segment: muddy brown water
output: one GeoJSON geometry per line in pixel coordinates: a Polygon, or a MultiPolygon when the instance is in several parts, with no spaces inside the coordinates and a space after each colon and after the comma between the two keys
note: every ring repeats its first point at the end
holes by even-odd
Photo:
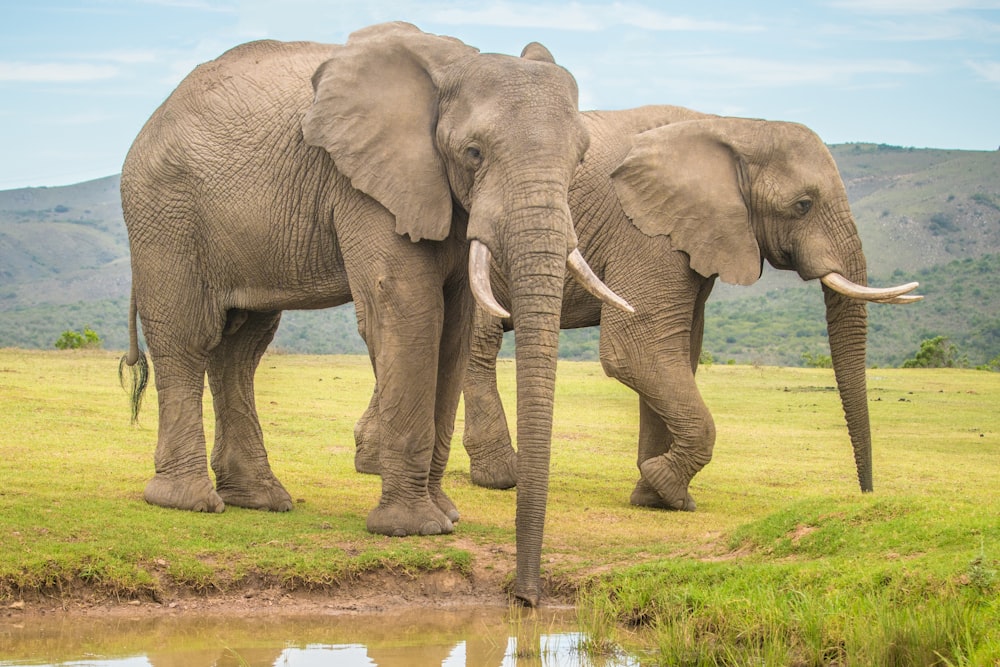
{"type": "Polygon", "coordinates": [[[475,608],[454,610],[416,609],[393,613],[334,615],[185,616],[130,618],[49,617],[40,616],[0,618],[0,667],[52,665],[80,667],[309,667],[331,665],[339,667],[571,667],[630,667],[639,663],[626,657],[592,657],[580,651],[581,636],[574,612],[568,609],[548,609],[531,612],[494,608],[475,608]]]}

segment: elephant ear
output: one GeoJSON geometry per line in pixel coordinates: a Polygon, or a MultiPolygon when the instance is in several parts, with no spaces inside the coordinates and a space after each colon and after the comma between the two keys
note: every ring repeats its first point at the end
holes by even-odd
{"type": "Polygon", "coordinates": [[[525,46],[520,55],[520,57],[530,60],[555,64],[555,59],[551,53],[545,46],[538,42],[531,42],[525,46]]]}
{"type": "Polygon", "coordinates": [[[305,142],[328,150],[338,170],[350,179],[353,186],[375,199],[396,217],[396,232],[408,235],[413,242],[423,239],[442,240],[449,235],[452,219],[452,196],[444,162],[435,147],[434,136],[438,115],[438,89],[433,77],[454,61],[474,55],[479,51],[455,39],[427,34],[409,24],[399,22],[373,26],[351,34],[345,45],[335,46],[329,59],[313,75],[314,101],[301,122],[305,142]]]}
{"type": "Polygon", "coordinates": [[[761,275],[762,255],[750,223],[748,174],[745,163],[721,129],[719,121],[712,119],[680,122],[652,129],[635,136],[632,149],[612,174],[612,180],[622,208],[636,226],[648,236],[668,235],[674,247],[689,254],[691,268],[707,278],[717,274],[725,282],[743,285],[753,284],[761,275]]]}

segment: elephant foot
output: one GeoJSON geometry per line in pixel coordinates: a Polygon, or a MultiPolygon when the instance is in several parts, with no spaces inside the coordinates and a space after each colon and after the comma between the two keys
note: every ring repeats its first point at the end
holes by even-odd
{"type": "Polygon", "coordinates": [[[143,496],[146,502],[153,505],[169,508],[201,512],[220,513],[224,511],[225,505],[222,499],[216,491],[207,475],[195,477],[176,478],[161,474],[156,474],[146,485],[143,496]]]}
{"type": "Polygon", "coordinates": [[[382,504],[371,511],[367,519],[367,530],[372,533],[396,537],[415,535],[434,535],[451,533],[455,529],[452,521],[433,503],[428,496],[421,499],[382,504]]]}
{"type": "MultiPolygon", "coordinates": [[[[661,509],[674,510],[675,508],[667,505],[654,488],[644,479],[640,477],[630,497],[630,504],[637,506],[661,509]]],[[[696,511],[696,503],[688,491],[682,509],[684,511],[696,511]]]]}
{"type": "Polygon", "coordinates": [[[694,511],[695,507],[692,499],[689,507],[688,502],[690,498],[687,488],[687,481],[678,476],[672,467],[670,460],[663,455],[650,458],[639,465],[642,476],[655,491],[664,504],[665,508],[673,510],[694,511]]]}
{"type": "Polygon", "coordinates": [[[266,510],[278,512],[287,512],[293,508],[293,502],[290,495],[277,478],[272,475],[269,479],[237,484],[217,476],[217,491],[225,504],[249,509],[266,510]]]}
{"type": "Polygon", "coordinates": [[[494,456],[470,455],[470,474],[472,483],[481,487],[500,490],[514,488],[517,482],[517,458],[516,451],[508,444],[499,454],[494,456]]]}
{"type": "Polygon", "coordinates": [[[369,444],[358,443],[355,453],[355,468],[358,473],[380,475],[379,452],[377,446],[369,444]]]}
{"type": "Polygon", "coordinates": [[[460,514],[456,506],[446,494],[439,488],[435,489],[431,487],[429,494],[432,500],[439,510],[444,513],[447,518],[454,524],[459,522],[460,518],[460,514]]]}

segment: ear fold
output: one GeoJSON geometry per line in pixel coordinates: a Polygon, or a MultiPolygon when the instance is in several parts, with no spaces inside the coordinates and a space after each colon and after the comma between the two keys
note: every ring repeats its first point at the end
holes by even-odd
{"type": "Polygon", "coordinates": [[[474,55],[478,51],[455,39],[430,35],[405,22],[373,26],[352,34],[344,45],[335,46],[330,59],[317,69],[312,81],[315,93],[313,104],[301,122],[306,143],[327,149],[339,171],[351,179],[352,185],[377,200],[396,217],[396,232],[408,235],[413,242],[423,239],[443,240],[449,235],[452,217],[452,197],[445,166],[433,144],[438,111],[438,91],[433,79],[436,72],[458,59],[474,55]]]}
{"type": "Polygon", "coordinates": [[[751,227],[748,206],[749,188],[745,164],[726,136],[724,119],[707,119],[671,124],[647,131],[635,136],[633,147],[623,162],[611,175],[622,208],[636,226],[647,235],[668,235],[674,246],[689,255],[691,268],[707,278],[716,274],[725,282],[746,285],[752,284],[760,277],[762,264],[761,252],[751,227]]]}

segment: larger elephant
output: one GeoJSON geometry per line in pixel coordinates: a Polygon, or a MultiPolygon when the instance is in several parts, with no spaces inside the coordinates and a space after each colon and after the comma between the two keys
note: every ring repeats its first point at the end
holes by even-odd
{"type": "MultiPolygon", "coordinates": [[[[796,270],[803,280],[822,280],[832,359],[852,444],[861,490],[872,491],[871,442],[865,380],[866,300],[903,302],[919,297],[902,296],[917,284],[878,290],[866,287],[866,263],[845,190],[833,158],[819,137],[804,126],[792,123],[713,116],[678,107],[652,106],[632,110],[582,113],[593,141],[570,189],[570,205],[582,251],[599,276],[634,306],[637,315],[623,318],[574,285],[567,282],[561,322],[564,329],[600,324],[600,357],[605,372],[639,393],[638,466],[642,474],[630,498],[637,505],[693,510],[696,506],[687,489],[691,478],[710,460],[715,440],[714,422],[699,393],[694,377],[702,343],[705,305],[716,279],[745,286],[759,279],[764,259],[779,269],[796,270]]],[[[470,456],[472,480],[483,487],[506,488],[516,485],[519,470],[496,385],[495,360],[507,322],[478,310],[471,361],[464,385],[465,415],[464,444],[470,456]]],[[[358,424],[356,468],[372,473],[375,434],[369,411],[358,424]]],[[[502,302],[509,298],[497,280],[497,293],[502,302]]]]}
{"type": "Polygon", "coordinates": [[[566,200],[570,180],[588,145],[588,133],[578,117],[576,83],[543,46],[531,43],[520,57],[481,53],[455,39],[427,34],[408,24],[392,23],[359,30],[342,45],[264,41],[242,45],[195,69],[153,114],[129,150],[122,172],[122,203],[131,249],[133,288],[129,366],[141,360],[135,328],[137,310],[154,365],[160,415],[154,475],[143,492],[147,502],[167,507],[220,513],[226,504],[275,510],[291,510],[290,496],[271,472],[254,403],[253,375],[285,309],[323,308],[355,300],[376,372],[383,439],[381,498],[366,520],[368,531],[391,536],[451,532],[459,512],[440,488],[467,358],[475,297],[495,312],[502,313],[489,291],[489,267],[493,259],[511,286],[511,313],[522,348],[519,396],[526,406],[517,429],[523,450],[517,513],[517,596],[529,603],[538,602],[540,550],[545,509],[559,314],[566,268],[596,280],[579,256],[566,200]],[[214,401],[216,429],[209,476],[201,405],[206,371],[214,401]]]}

